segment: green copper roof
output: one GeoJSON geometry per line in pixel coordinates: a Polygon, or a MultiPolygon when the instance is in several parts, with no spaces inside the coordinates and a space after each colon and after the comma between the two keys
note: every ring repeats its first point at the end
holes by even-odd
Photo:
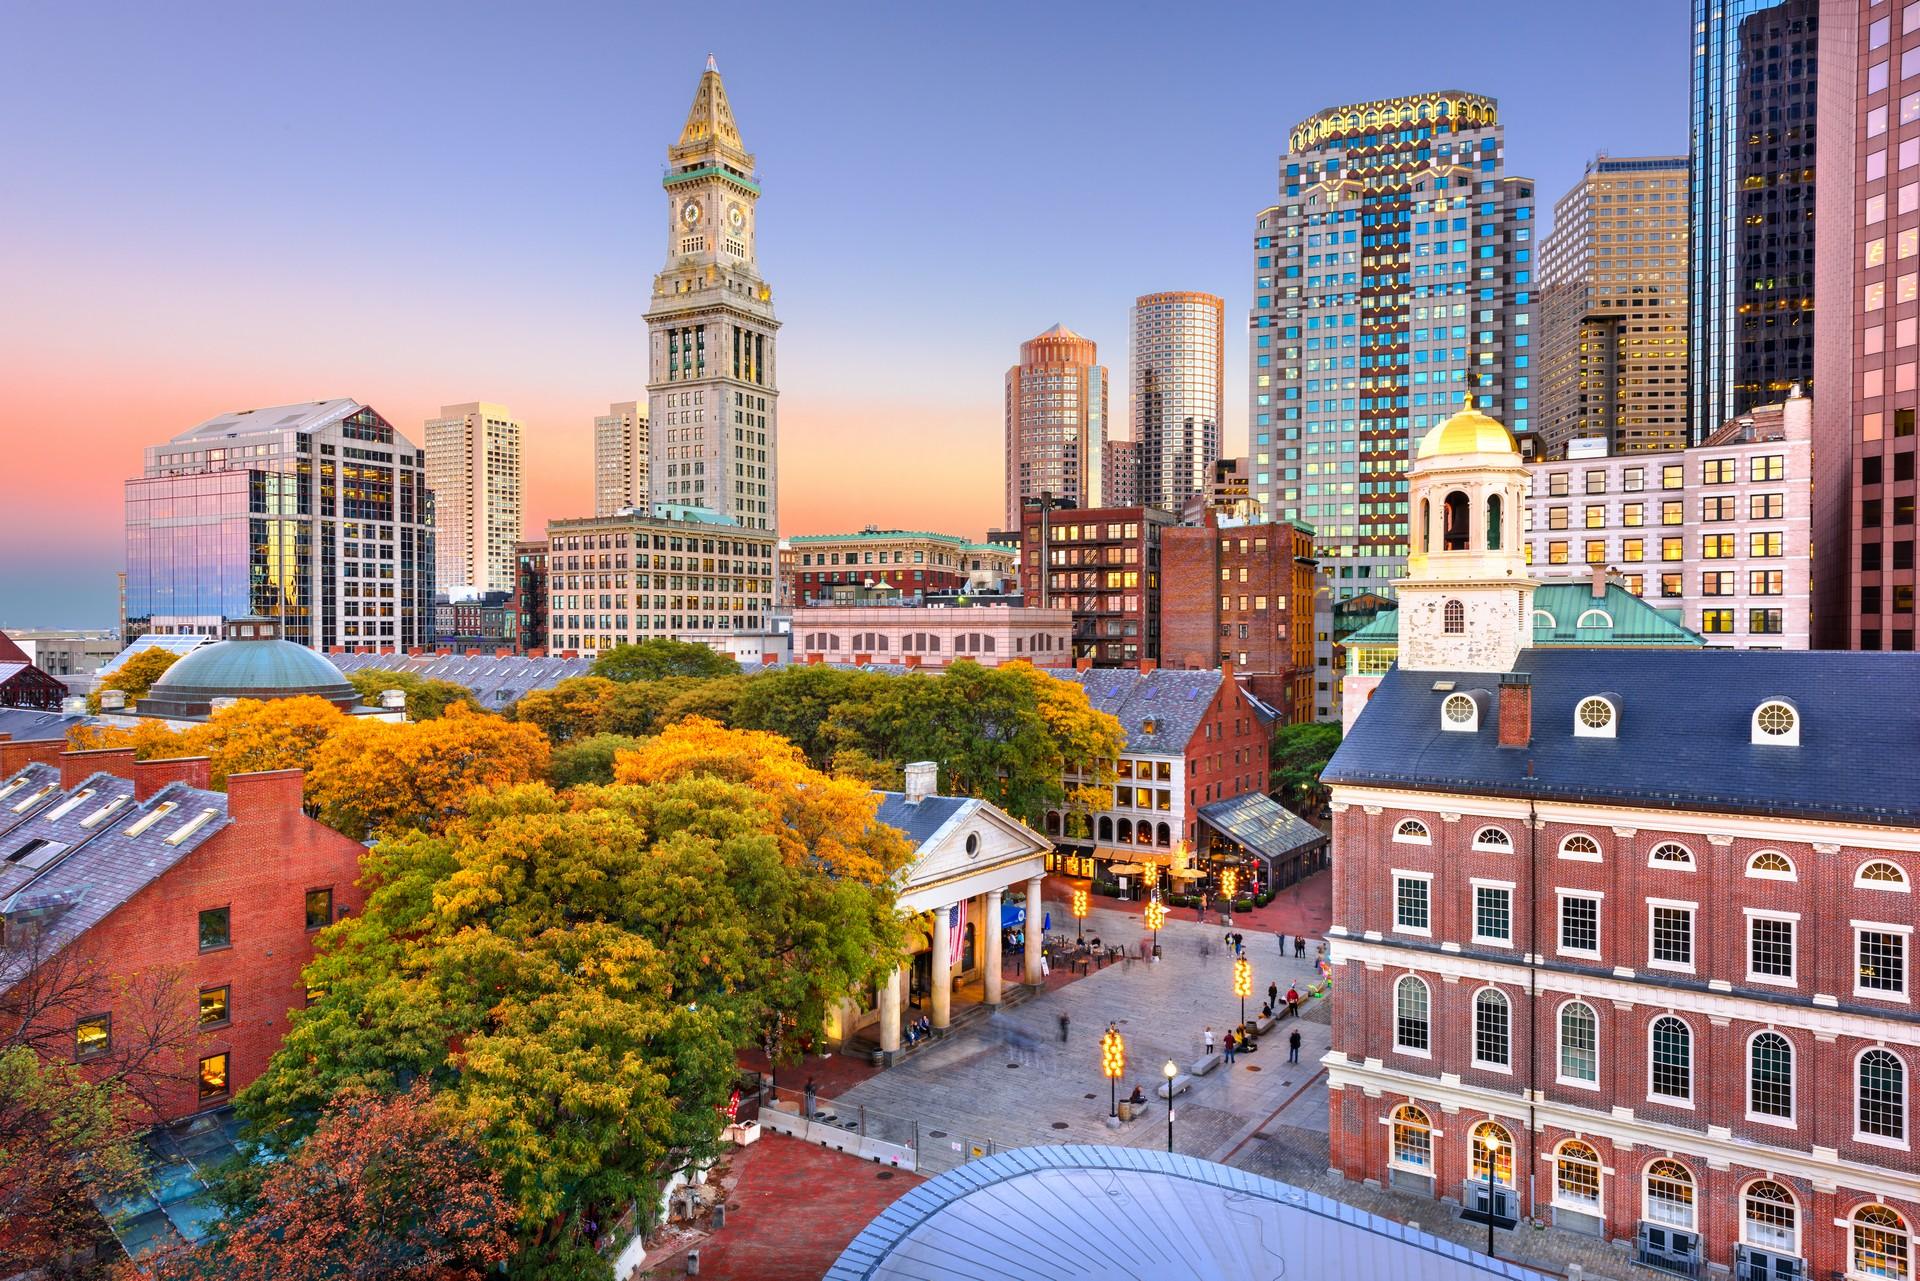
{"type": "Polygon", "coordinates": [[[1013,549],[973,543],[961,536],[927,531],[911,530],[866,530],[856,533],[808,535],[795,535],[788,538],[789,545],[858,542],[897,541],[903,539],[924,539],[943,543],[956,548],[972,550],[990,550],[1010,553],[1013,549]]]}
{"type": "MultiPolygon", "coordinates": [[[[1701,648],[1704,639],[1614,581],[1607,584],[1603,598],[1594,598],[1588,580],[1543,582],[1534,592],[1533,646],[1566,648],[1623,647],[1701,648]]],[[[1397,610],[1384,610],[1344,640],[1346,648],[1397,646],[1399,637],[1397,610]]]]}
{"type": "Polygon", "coordinates": [[[687,182],[713,177],[718,177],[756,195],[761,194],[761,189],[756,182],[721,166],[709,165],[685,171],[663,175],[662,186],[668,189],[687,182]]]}
{"type": "Polygon", "coordinates": [[[213,691],[220,695],[243,696],[251,693],[308,692],[334,692],[351,688],[339,669],[318,652],[289,640],[227,640],[202,646],[178,660],[154,683],[153,694],[163,694],[170,690],[213,691]]]}

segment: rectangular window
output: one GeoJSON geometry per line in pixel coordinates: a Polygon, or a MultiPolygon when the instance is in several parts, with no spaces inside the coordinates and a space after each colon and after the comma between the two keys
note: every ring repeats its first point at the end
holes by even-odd
{"type": "Polygon", "coordinates": [[[1729,635],[1734,633],[1732,609],[1704,609],[1701,614],[1701,630],[1703,634],[1729,635]]]}
{"type": "Polygon", "coordinates": [[[1395,876],[1395,928],[1400,930],[1425,934],[1430,932],[1430,878],[1414,876],[1395,876]]]}
{"type": "Polygon", "coordinates": [[[1732,484],[1736,478],[1735,464],[1732,458],[1702,460],[1702,481],[1706,484],[1732,484]]]}
{"type": "Polygon", "coordinates": [[[1720,559],[1733,558],[1736,554],[1736,540],[1734,534],[1706,534],[1701,536],[1701,553],[1704,559],[1720,559]]]}
{"type": "Polygon", "coordinates": [[[227,1053],[221,1052],[201,1058],[199,1062],[198,1083],[199,1098],[204,1101],[223,1097],[228,1093],[229,1057],[227,1053]]]}
{"type": "Polygon", "coordinates": [[[1660,594],[1662,598],[1678,598],[1683,596],[1683,575],[1679,573],[1663,573],[1660,577],[1660,594]]]}
{"type": "Polygon", "coordinates": [[[1879,996],[1904,996],[1907,988],[1906,971],[1906,933],[1888,929],[1862,926],[1857,928],[1857,946],[1858,972],[1856,986],[1856,994],[1879,996]]]}
{"type": "Polygon", "coordinates": [[[1748,632],[1754,635],[1780,635],[1784,633],[1784,610],[1777,608],[1750,608],[1749,614],[1748,632]]]}
{"type": "Polygon", "coordinates": [[[1606,524],[1606,509],[1604,505],[1598,504],[1587,504],[1584,509],[1584,517],[1585,527],[1589,529],[1597,529],[1604,528],[1606,524]]]}
{"type": "Polygon", "coordinates": [[[1640,538],[1628,538],[1623,540],[1622,548],[1623,554],[1622,558],[1625,563],[1636,563],[1644,561],[1644,540],[1640,538]]]}
{"type": "Polygon", "coordinates": [[[1644,488],[1644,468],[1636,466],[1623,469],[1623,489],[1628,492],[1641,492],[1644,488]]]}
{"type": "Polygon", "coordinates": [[[1677,490],[1684,488],[1684,464],[1669,464],[1662,467],[1662,488],[1666,490],[1677,490]]]}
{"type": "Polygon", "coordinates": [[[1760,570],[1749,570],[1749,595],[1771,595],[1775,596],[1784,594],[1784,570],[1760,570]]]}
{"type": "Polygon", "coordinates": [[[1749,978],[1765,981],[1778,980],[1792,980],[1795,976],[1794,932],[1795,922],[1790,919],[1756,915],[1749,917],[1749,978]]]}
{"type": "Polygon", "coordinates": [[[1511,941],[1511,900],[1512,892],[1511,888],[1480,885],[1475,887],[1475,914],[1474,929],[1476,942],[1506,944],[1511,941]]]}
{"type": "Polygon", "coordinates": [[[1693,909],[1687,906],[1654,904],[1650,909],[1650,965],[1661,968],[1693,969],[1693,909]]]}
{"type": "Polygon", "coordinates": [[[1731,495],[1716,495],[1706,497],[1701,500],[1701,518],[1703,522],[1723,522],[1735,520],[1737,516],[1737,499],[1731,495]]]}
{"type": "Polygon", "coordinates": [[[305,895],[305,928],[309,931],[321,929],[331,922],[333,913],[333,890],[329,888],[309,889],[305,895]]]}
{"type": "Polygon", "coordinates": [[[229,906],[200,911],[199,916],[199,951],[204,952],[225,948],[231,946],[229,906]]]}
{"type": "Polygon", "coordinates": [[[1680,500],[1666,500],[1661,503],[1661,523],[1665,526],[1678,526],[1684,524],[1684,503],[1680,500]]]}
{"type": "Polygon", "coordinates": [[[1622,509],[1622,524],[1628,527],[1641,527],[1644,523],[1644,504],[1639,502],[1623,504],[1622,509]]]}
{"type": "Polygon", "coordinates": [[[1784,495],[1776,492],[1771,494],[1754,494],[1750,496],[1749,507],[1749,518],[1757,520],[1779,520],[1784,518],[1784,495]]]}
{"type": "Polygon", "coordinates": [[[1684,559],[1684,538],[1680,536],[1666,536],[1661,539],[1661,560],[1666,561],[1679,561],[1684,559]]]}
{"type": "Polygon", "coordinates": [[[1562,895],[1560,899],[1560,951],[1598,956],[1598,932],[1600,899],[1575,895],[1562,895]]]}
{"type": "Polygon", "coordinates": [[[202,1027],[212,1027],[224,1025],[230,1021],[230,987],[223,985],[218,987],[201,989],[199,993],[198,1025],[202,1027]]]}
{"type": "Polygon", "coordinates": [[[1734,594],[1735,575],[1733,571],[1703,571],[1701,575],[1701,593],[1705,596],[1729,596],[1734,594]]]}
{"type": "Polygon", "coordinates": [[[1606,544],[1604,539],[1590,539],[1585,541],[1584,548],[1584,558],[1586,563],[1590,565],[1605,564],[1607,560],[1606,553],[1606,544]]]}
{"type": "Polygon", "coordinates": [[[1784,455],[1779,455],[1754,456],[1750,461],[1750,480],[1757,482],[1782,480],[1784,476],[1784,455]]]}
{"type": "Polygon", "coordinates": [[[82,1017],[77,1021],[75,1037],[75,1057],[83,1061],[99,1057],[108,1053],[111,1048],[111,1014],[102,1013],[82,1017]]]}
{"type": "Polygon", "coordinates": [[[1765,532],[1756,531],[1749,534],[1750,556],[1758,558],[1781,557],[1784,553],[1784,533],[1779,531],[1765,532]]]}
{"type": "Polygon", "coordinates": [[[1590,495],[1604,494],[1606,490],[1606,474],[1604,470],[1594,469],[1587,471],[1585,475],[1586,492],[1590,495]]]}

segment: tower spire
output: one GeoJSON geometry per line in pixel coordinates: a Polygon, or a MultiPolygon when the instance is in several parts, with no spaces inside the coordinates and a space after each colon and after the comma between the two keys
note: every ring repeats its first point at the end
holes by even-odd
{"type": "Polygon", "coordinates": [[[714,56],[710,53],[695,92],[694,99],[678,142],[670,151],[670,162],[675,165],[721,163],[740,171],[751,172],[752,156],[745,151],[714,56]]]}

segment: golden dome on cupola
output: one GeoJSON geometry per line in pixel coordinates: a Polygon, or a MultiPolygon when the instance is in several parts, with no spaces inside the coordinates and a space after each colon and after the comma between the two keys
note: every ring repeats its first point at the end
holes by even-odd
{"type": "Polygon", "coordinates": [[[1518,448],[1512,436],[1501,422],[1474,408],[1472,395],[1468,392],[1462,409],[1428,431],[1418,445],[1416,459],[1477,454],[1518,454],[1518,448]]]}

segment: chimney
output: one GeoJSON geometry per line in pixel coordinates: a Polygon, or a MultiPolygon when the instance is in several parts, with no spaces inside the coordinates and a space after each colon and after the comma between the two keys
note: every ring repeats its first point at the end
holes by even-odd
{"type": "Polygon", "coordinates": [[[1524,748],[1529,746],[1531,737],[1531,678],[1528,672],[1509,672],[1500,677],[1498,708],[1498,746],[1505,748],[1524,748]]]}
{"type": "Polygon", "coordinates": [[[1607,587],[1609,576],[1609,568],[1604,565],[1597,565],[1592,569],[1590,578],[1592,598],[1596,600],[1604,599],[1607,593],[1607,587]]]}
{"type": "Polygon", "coordinates": [[[547,655],[545,647],[532,647],[527,652],[527,656],[533,658],[545,658],[547,655]]]}
{"type": "Polygon", "coordinates": [[[136,801],[144,801],[170,784],[179,782],[195,788],[205,790],[210,788],[210,761],[206,756],[170,759],[138,761],[132,767],[136,801]]]}
{"type": "Polygon", "coordinates": [[[387,689],[380,692],[380,706],[388,711],[404,710],[406,705],[406,695],[404,691],[399,689],[387,689]]]}
{"type": "Polygon", "coordinates": [[[906,803],[916,805],[937,792],[938,763],[930,761],[908,763],[903,769],[905,797],[906,803]]]}
{"type": "Polygon", "coordinates": [[[124,691],[116,688],[108,688],[100,691],[100,706],[102,711],[123,711],[126,706],[126,695],[124,691]]]}
{"type": "Polygon", "coordinates": [[[776,664],[777,659],[777,655],[770,652],[762,652],[760,659],[763,666],[776,664]]]}
{"type": "Polygon", "coordinates": [[[1155,660],[1142,658],[1138,662],[1138,669],[1141,674],[1149,674],[1157,670],[1158,665],[1155,660]]]}
{"type": "Polygon", "coordinates": [[[513,657],[513,649],[506,647],[497,647],[494,656],[497,659],[504,659],[513,657]]]}
{"type": "Polygon", "coordinates": [[[228,813],[237,822],[281,819],[301,814],[303,794],[304,771],[299,768],[229,775],[227,781],[228,813]]]}
{"type": "Polygon", "coordinates": [[[1093,661],[1090,657],[1079,657],[1074,660],[1074,669],[1077,671],[1086,671],[1091,670],[1093,661]]]}
{"type": "Polygon", "coordinates": [[[61,789],[70,788],[96,772],[104,772],[120,778],[135,778],[135,749],[127,747],[61,753],[58,759],[61,789]]]}
{"type": "Polygon", "coordinates": [[[65,739],[0,741],[0,777],[10,776],[31,763],[37,762],[49,764],[56,764],[66,750],[65,739]]]}

